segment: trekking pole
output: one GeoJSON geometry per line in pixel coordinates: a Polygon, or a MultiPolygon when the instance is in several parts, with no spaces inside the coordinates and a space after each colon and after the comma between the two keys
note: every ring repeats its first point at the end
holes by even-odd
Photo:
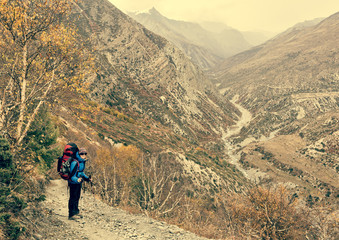
{"type": "Polygon", "coordinates": [[[96,184],[93,183],[91,175],[89,175],[89,178],[92,180],[90,181],[91,187],[92,196],[94,199],[94,203],[96,207],[97,205],[95,193],[95,190],[93,190],[93,186],[96,184]]]}
{"type": "Polygon", "coordinates": [[[90,183],[92,188],[93,186],[93,184],[91,175],[89,175],[89,179],[91,179],[90,183]]]}

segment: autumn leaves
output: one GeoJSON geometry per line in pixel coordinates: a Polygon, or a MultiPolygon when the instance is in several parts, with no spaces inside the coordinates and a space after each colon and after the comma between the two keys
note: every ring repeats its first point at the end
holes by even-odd
{"type": "Polygon", "coordinates": [[[90,65],[89,54],[83,46],[75,29],[67,20],[72,10],[72,2],[65,0],[52,1],[42,0],[0,0],[0,70],[1,74],[0,81],[1,90],[0,95],[0,134],[6,136],[14,147],[19,147],[38,111],[45,102],[53,99],[58,91],[65,88],[81,92],[84,88],[84,74],[89,71],[90,65]]]}

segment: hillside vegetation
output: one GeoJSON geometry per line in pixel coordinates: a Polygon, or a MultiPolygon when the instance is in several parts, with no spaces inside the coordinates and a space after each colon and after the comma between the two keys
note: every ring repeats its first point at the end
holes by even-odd
{"type": "MultiPolygon", "coordinates": [[[[215,239],[336,239],[337,209],[332,203],[335,199],[335,174],[319,178],[313,172],[322,164],[319,173],[336,168],[337,141],[334,132],[338,123],[335,107],[309,122],[306,116],[290,122],[282,129],[288,136],[250,144],[241,149],[243,141],[259,125],[260,100],[242,92],[240,87],[225,91],[227,97],[240,96],[239,100],[252,114],[224,99],[203,72],[186,57],[184,53],[163,38],[148,30],[116,8],[108,0],[54,1],[14,1],[0,0],[0,31],[1,61],[7,63],[0,66],[2,74],[0,80],[0,149],[0,238],[16,239],[45,238],[55,236],[53,230],[65,224],[56,214],[60,212],[61,196],[46,208],[51,199],[51,191],[46,191],[49,182],[59,177],[56,171],[56,157],[61,155],[64,145],[71,141],[87,149],[89,157],[85,172],[92,175],[94,186],[89,189],[93,195],[89,203],[93,205],[95,199],[100,201],[98,213],[116,207],[175,225],[204,237],[215,239]],[[270,179],[258,186],[243,175],[243,171],[231,163],[236,155],[232,147],[240,152],[243,167],[258,167],[254,163],[274,166],[282,172],[300,178],[306,191],[301,192],[287,184],[272,184],[270,179]],[[274,146],[293,138],[299,148],[293,149],[306,158],[326,155],[326,160],[309,163],[310,173],[300,169],[303,163],[285,160],[286,151],[278,152],[274,146]],[[249,113],[251,124],[241,117],[241,112],[249,113]],[[231,132],[235,123],[237,132],[231,132]],[[315,195],[318,186],[321,195],[315,195]],[[46,226],[47,231],[37,226],[46,226]],[[324,199],[323,193],[330,195],[324,199]]],[[[86,214],[107,230],[112,224],[108,212],[102,219],[88,210],[86,214]]],[[[273,127],[269,121],[254,138],[268,134],[273,127]]],[[[307,98],[302,92],[293,93],[294,99],[307,98]]],[[[74,221],[70,234],[79,229],[78,223],[74,221]]],[[[98,239],[94,230],[89,237],[98,239]]],[[[120,236],[128,233],[119,231],[120,236]]]]}

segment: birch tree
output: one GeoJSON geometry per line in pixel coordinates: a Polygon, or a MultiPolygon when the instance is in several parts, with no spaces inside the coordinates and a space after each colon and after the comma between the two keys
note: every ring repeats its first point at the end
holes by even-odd
{"type": "Polygon", "coordinates": [[[89,65],[86,59],[87,53],[80,43],[80,39],[74,27],[67,21],[72,9],[72,1],[66,0],[0,0],[0,134],[8,139],[16,149],[20,146],[41,106],[48,99],[53,99],[54,93],[61,89],[66,88],[77,91],[81,90],[84,80],[84,75],[89,65]]]}
{"type": "Polygon", "coordinates": [[[158,156],[151,156],[147,159],[141,159],[144,161],[142,162],[141,183],[137,188],[138,192],[136,193],[139,195],[138,200],[139,200],[138,204],[144,211],[147,215],[152,214],[158,217],[173,212],[179,205],[184,195],[183,193],[184,187],[180,183],[180,175],[179,171],[169,167],[159,161],[160,155],[158,156]]]}

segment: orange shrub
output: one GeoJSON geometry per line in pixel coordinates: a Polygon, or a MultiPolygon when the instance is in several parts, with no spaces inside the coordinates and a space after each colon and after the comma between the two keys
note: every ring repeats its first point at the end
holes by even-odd
{"type": "Polygon", "coordinates": [[[244,236],[249,237],[256,237],[262,239],[304,239],[304,235],[310,227],[310,223],[308,222],[306,217],[296,206],[296,201],[293,199],[289,199],[287,190],[283,187],[279,187],[274,190],[267,189],[260,187],[256,187],[249,190],[246,196],[237,195],[228,201],[229,207],[231,224],[238,234],[244,236]]]}

